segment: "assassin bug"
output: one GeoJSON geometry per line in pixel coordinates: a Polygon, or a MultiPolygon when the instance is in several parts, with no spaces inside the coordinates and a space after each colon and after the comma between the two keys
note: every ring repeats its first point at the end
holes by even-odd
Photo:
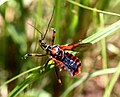
{"type": "Polygon", "coordinates": [[[54,12],[54,8],[53,11],[51,18],[49,22],[45,33],[44,36],[42,34],[38,29],[30,24],[33,27],[41,34],[41,39],[39,41],[39,45],[40,45],[42,49],[46,51],[46,54],[27,54],[25,55],[26,57],[31,56],[36,56],[40,57],[43,56],[47,56],[47,55],[49,56],[49,60],[46,62],[45,67],[46,67],[49,61],[52,60],[55,62],[55,66],[54,66],[57,77],[59,83],[61,84],[61,81],[57,71],[56,64],[65,70],[66,70],[72,75],[70,76],[75,76],[79,74],[81,71],[81,62],[78,58],[71,54],[67,52],[64,51],[67,50],[73,50],[73,48],[74,48],[80,45],[81,44],[75,43],[77,44],[60,45],[54,45],[54,41],[55,39],[56,33],[55,29],[53,29],[52,40],[50,45],[47,44],[44,40],[46,35],[48,31],[48,29],[50,25],[50,23],[52,19],[54,12]]]}

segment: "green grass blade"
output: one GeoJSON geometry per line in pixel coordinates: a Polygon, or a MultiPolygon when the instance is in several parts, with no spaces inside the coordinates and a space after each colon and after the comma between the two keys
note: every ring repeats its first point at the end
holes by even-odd
{"type": "MultiPolygon", "coordinates": [[[[106,38],[103,38],[101,41],[101,53],[102,61],[102,65],[103,69],[107,69],[108,66],[107,61],[107,50],[106,52],[107,48],[106,38]]],[[[102,13],[99,14],[100,18],[100,24],[101,26],[99,27],[103,28],[104,26],[104,18],[102,13]]],[[[103,84],[105,87],[108,83],[108,79],[109,81],[108,76],[109,75],[104,75],[103,84]]]]}
{"type": "Polygon", "coordinates": [[[104,11],[94,8],[93,8],[83,5],[71,0],[67,0],[68,2],[75,5],[83,8],[88,10],[95,11],[97,12],[106,14],[115,16],[119,16],[120,18],[120,14],[115,13],[111,12],[104,11]]]}
{"type": "Polygon", "coordinates": [[[117,69],[112,78],[110,82],[107,87],[106,86],[105,92],[103,97],[110,97],[110,95],[115,84],[120,74],[120,61],[117,68],[117,69]]]}
{"type": "Polygon", "coordinates": [[[39,74],[40,73],[33,73],[31,74],[23,81],[18,85],[9,93],[8,97],[15,97],[27,87],[28,87],[29,84],[30,86],[30,83],[38,79],[39,77],[38,78],[39,74]]]}
{"type": "Polygon", "coordinates": [[[34,68],[28,70],[16,76],[9,80],[4,83],[2,83],[4,84],[0,87],[3,88],[1,87],[7,84],[20,77],[26,74],[30,73],[31,74],[29,74],[25,80],[24,80],[19,84],[10,92],[8,97],[14,97],[18,95],[20,93],[26,88],[31,84],[29,83],[31,83],[38,79],[43,75],[45,75],[43,74],[47,72],[52,68],[54,68],[52,66],[53,62],[52,64],[50,63],[48,64],[51,64],[47,67],[45,72],[39,73],[41,69],[42,70],[44,66],[45,65],[41,66],[38,66],[34,68]],[[31,73],[29,72],[33,72],[31,73]]]}
{"type": "MultiPolygon", "coordinates": [[[[106,54],[107,50],[106,52],[107,47],[106,42],[106,38],[103,38],[101,41],[101,53],[102,57],[103,69],[106,69],[107,67],[107,52],[106,54]]],[[[103,14],[100,14],[100,23],[101,27],[104,27],[104,21],[103,14]]]]}
{"type": "Polygon", "coordinates": [[[119,69],[117,68],[111,68],[109,69],[105,69],[97,71],[89,75],[84,75],[81,79],[77,81],[68,88],[60,97],[65,97],[75,88],[85,81],[86,79],[98,76],[108,74],[110,74],[115,72],[119,69]]]}
{"type": "Polygon", "coordinates": [[[31,72],[33,73],[31,73],[27,76],[25,80],[24,80],[19,84],[9,93],[9,97],[14,97],[18,95],[19,94],[33,82],[38,79],[40,79],[41,75],[42,76],[52,68],[53,68],[52,65],[51,63],[46,69],[44,72],[40,73],[40,71],[44,68],[39,66],[26,71],[11,79],[5,83],[4,84],[4,85],[9,83],[14,80],[30,72],[31,72]],[[33,70],[34,72],[32,72],[33,70]]]}
{"type": "Polygon", "coordinates": [[[93,44],[108,36],[114,33],[115,33],[116,30],[120,29],[120,20],[116,22],[111,25],[110,26],[105,28],[106,29],[101,30],[90,36],[83,40],[82,41],[81,43],[89,43],[93,44]]]}
{"type": "Polygon", "coordinates": [[[38,66],[37,67],[30,69],[14,77],[4,83],[3,82],[3,86],[13,81],[14,80],[15,80],[20,77],[28,73],[36,70],[40,70],[40,68],[42,67],[38,66]]]}
{"type": "Polygon", "coordinates": [[[55,18],[54,16],[55,20],[54,18],[55,24],[55,26],[57,33],[55,41],[55,43],[60,43],[60,27],[61,15],[62,13],[61,12],[63,11],[61,7],[62,3],[62,1],[60,0],[55,0],[55,18]]]}

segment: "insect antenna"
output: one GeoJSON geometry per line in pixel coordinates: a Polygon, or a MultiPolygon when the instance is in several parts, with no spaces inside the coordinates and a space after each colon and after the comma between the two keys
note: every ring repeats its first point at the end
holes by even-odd
{"type": "Polygon", "coordinates": [[[43,36],[43,35],[41,31],[31,24],[30,23],[26,23],[29,24],[31,26],[41,34],[41,39],[44,39],[42,38],[43,36]]]}
{"type": "Polygon", "coordinates": [[[55,6],[54,6],[53,10],[52,15],[47,26],[46,32],[45,33],[42,39],[43,41],[47,33],[51,22],[54,14],[55,6]]]}

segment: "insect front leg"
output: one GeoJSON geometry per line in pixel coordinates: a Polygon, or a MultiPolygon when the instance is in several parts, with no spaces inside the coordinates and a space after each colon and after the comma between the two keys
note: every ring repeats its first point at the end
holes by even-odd
{"type": "Polygon", "coordinates": [[[54,43],[54,42],[56,35],[56,31],[53,27],[52,29],[53,29],[52,39],[50,45],[53,45],[54,43]]]}
{"type": "Polygon", "coordinates": [[[47,54],[40,54],[28,53],[30,54],[26,54],[24,57],[25,59],[30,56],[34,57],[37,56],[38,57],[47,56],[47,54]]]}

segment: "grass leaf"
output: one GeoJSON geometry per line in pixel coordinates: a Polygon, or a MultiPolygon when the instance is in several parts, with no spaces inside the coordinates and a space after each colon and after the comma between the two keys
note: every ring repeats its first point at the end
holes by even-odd
{"type": "Polygon", "coordinates": [[[115,33],[116,30],[120,29],[120,20],[107,27],[101,30],[90,36],[83,40],[82,41],[81,43],[89,43],[93,44],[108,36],[114,33],[115,33]]]}
{"type": "Polygon", "coordinates": [[[120,61],[117,68],[117,69],[112,78],[110,82],[107,87],[106,86],[105,92],[103,97],[110,97],[110,95],[115,84],[120,74],[120,61]]]}
{"type": "Polygon", "coordinates": [[[91,75],[84,75],[81,79],[77,81],[73,84],[71,86],[70,85],[68,89],[64,91],[64,93],[59,97],[66,97],[74,88],[78,86],[86,80],[86,79],[98,76],[108,74],[114,73],[119,69],[117,68],[109,68],[111,69],[106,69],[100,70],[90,74],[91,75]]]}

